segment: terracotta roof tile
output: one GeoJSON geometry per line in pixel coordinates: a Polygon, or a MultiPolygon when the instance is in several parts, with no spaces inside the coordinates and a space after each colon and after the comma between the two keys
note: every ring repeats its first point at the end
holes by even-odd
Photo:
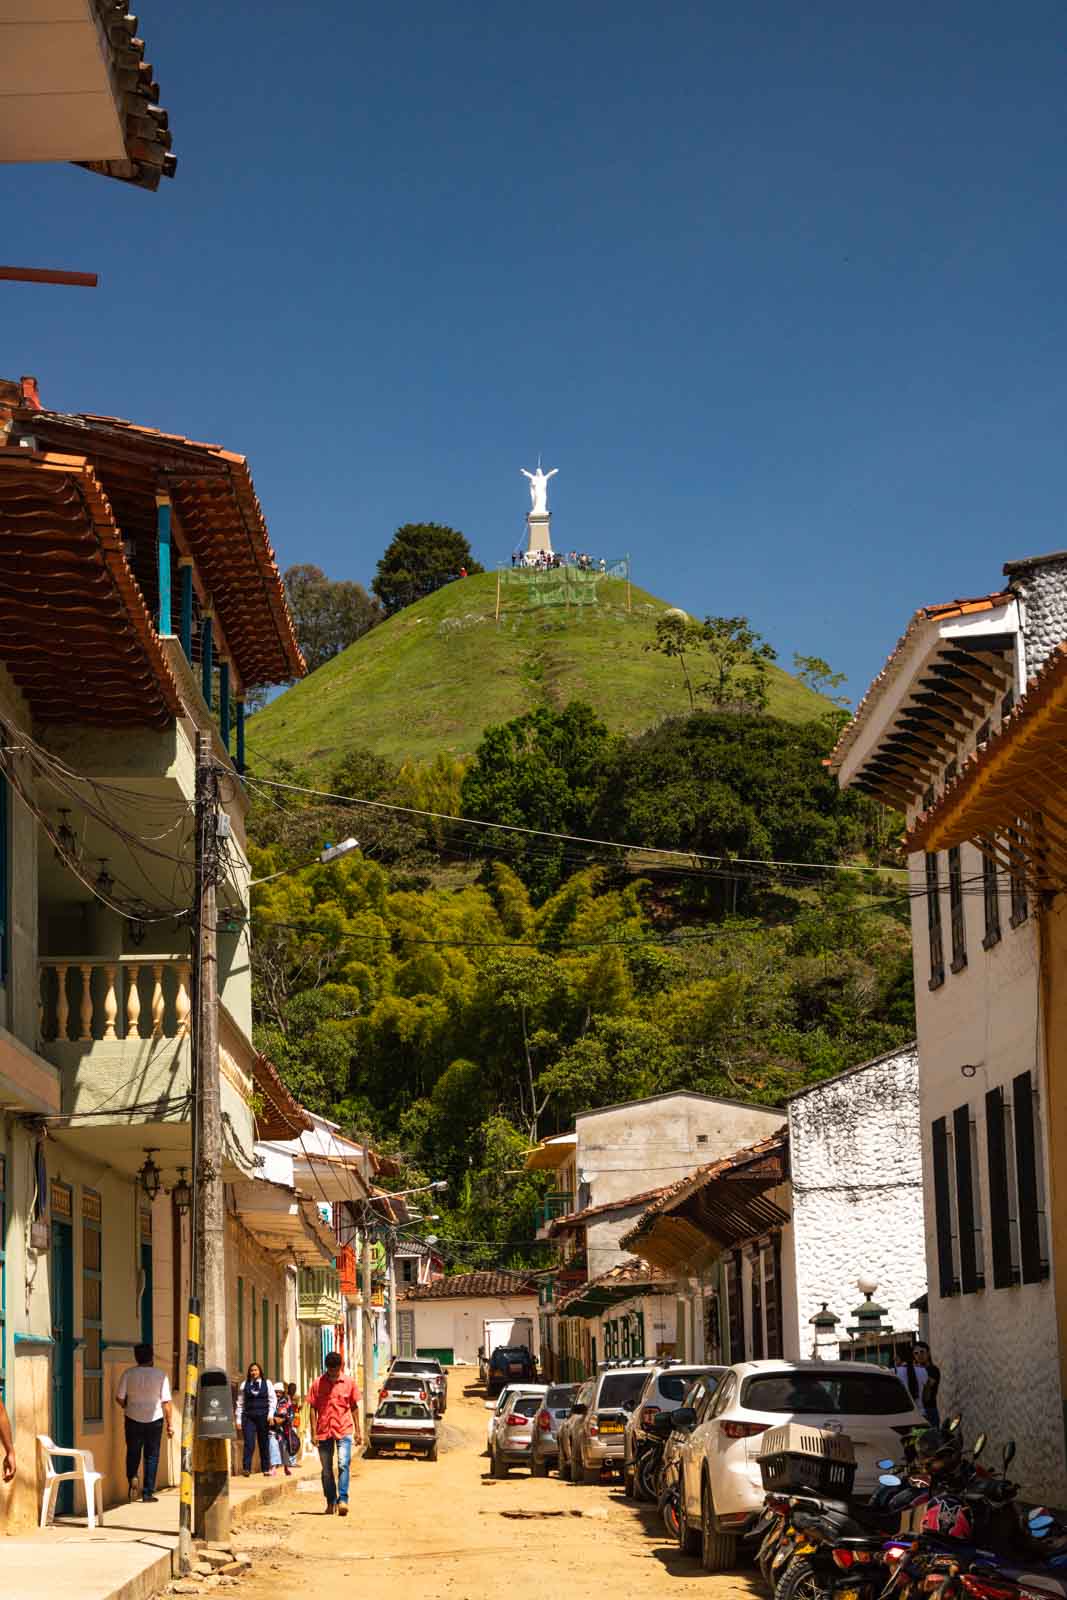
{"type": "Polygon", "coordinates": [[[538,1294],[531,1274],[507,1271],[476,1271],[444,1277],[427,1284],[412,1286],[401,1294],[400,1299],[413,1300],[461,1298],[476,1298],[538,1294]]]}
{"type": "Polygon", "coordinates": [[[255,1091],[260,1101],[260,1108],[256,1112],[256,1133],[259,1140],[283,1141],[294,1137],[314,1126],[311,1116],[289,1091],[272,1062],[263,1053],[256,1053],[253,1064],[253,1080],[255,1091]]]}
{"type": "Polygon", "coordinates": [[[159,92],[151,64],[144,59],[145,41],[136,35],[136,19],[127,12],[126,0],[90,0],[98,22],[102,45],[107,54],[119,112],[123,120],[126,160],[85,161],[73,163],[93,172],[154,191],[163,177],[173,177],[178,163],[171,152],[172,142],[167,111],[157,104],[159,92]]]}
{"type": "Polygon", "coordinates": [[[661,1289],[673,1284],[676,1280],[673,1273],[638,1258],[632,1257],[617,1264],[606,1272],[580,1285],[561,1298],[556,1308],[560,1311],[587,1296],[591,1290],[624,1288],[630,1286],[636,1288],[648,1287],[661,1289]]]}
{"type": "Polygon", "coordinates": [[[618,1210],[646,1203],[667,1192],[668,1185],[596,1205],[589,1206],[580,1211],[563,1215],[554,1219],[549,1225],[548,1232],[565,1231],[568,1227],[582,1225],[589,1219],[618,1210]]]}
{"type": "Polygon", "coordinates": [[[115,727],[133,724],[161,727],[172,721],[181,709],[180,695],[141,591],[125,557],[122,536],[98,477],[84,457],[0,450],[0,655],[39,720],[87,723],[115,727]]]}
{"type": "Polygon", "coordinates": [[[651,1226],[657,1217],[676,1208],[692,1194],[707,1184],[766,1158],[783,1155],[788,1146],[788,1126],[784,1125],[771,1135],[728,1156],[707,1164],[668,1187],[661,1197],[647,1208],[633,1229],[621,1238],[620,1245],[624,1248],[632,1248],[634,1241],[651,1226]]]}
{"type": "Polygon", "coordinates": [[[984,596],[938,603],[918,608],[897,643],[857,706],[853,717],[842,730],[826,763],[831,768],[839,767],[857,736],[872,706],[899,671],[902,655],[918,629],[928,622],[948,620],[953,617],[981,613],[1006,604],[1016,597],[1011,590],[1003,590],[984,596]]]}

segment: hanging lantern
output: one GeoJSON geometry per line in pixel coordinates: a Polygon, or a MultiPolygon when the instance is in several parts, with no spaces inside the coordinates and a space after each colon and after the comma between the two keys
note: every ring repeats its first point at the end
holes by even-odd
{"type": "Polygon", "coordinates": [[[59,808],[58,814],[61,820],[56,830],[54,852],[56,859],[62,861],[77,860],[79,854],[77,838],[69,823],[70,812],[69,808],[59,808]]]}
{"type": "Polygon", "coordinates": [[[100,858],[100,870],[95,881],[96,892],[105,898],[110,898],[114,892],[115,880],[107,869],[107,858],[100,858]]]}
{"type": "Polygon", "coordinates": [[[187,1178],[185,1168],[180,1168],[178,1180],[171,1190],[171,1196],[176,1210],[181,1214],[189,1212],[192,1201],[192,1193],[191,1186],[187,1178]]]}
{"type": "Polygon", "coordinates": [[[159,1194],[162,1184],[162,1175],[160,1169],[152,1159],[157,1147],[145,1149],[146,1159],[137,1174],[142,1191],[150,1202],[154,1201],[159,1194]]]}

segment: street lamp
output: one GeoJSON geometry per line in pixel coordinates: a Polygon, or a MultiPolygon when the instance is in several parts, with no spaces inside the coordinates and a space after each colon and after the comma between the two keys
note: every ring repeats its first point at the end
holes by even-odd
{"type": "Polygon", "coordinates": [[[179,1177],[171,1191],[171,1196],[175,1207],[179,1214],[184,1214],[189,1211],[192,1199],[192,1191],[186,1175],[186,1168],[179,1168],[179,1177]]]}
{"type": "Polygon", "coordinates": [[[162,1182],[162,1173],[152,1158],[158,1147],[145,1147],[146,1159],[137,1174],[142,1191],[150,1202],[154,1201],[159,1194],[162,1182]]]}

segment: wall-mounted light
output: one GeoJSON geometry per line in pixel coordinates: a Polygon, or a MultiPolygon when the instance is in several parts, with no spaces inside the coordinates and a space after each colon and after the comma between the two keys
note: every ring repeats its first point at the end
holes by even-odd
{"type": "Polygon", "coordinates": [[[145,1147],[146,1159],[137,1174],[141,1189],[149,1201],[153,1202],[159,1194],[162,1184],[162,1173],[152,1158],[159,1147],[145,1147]]]}
{"type": "Polygon", "coordinates": [[[76,860],[79,854],[78,839],[69,824],[70,808],[59,808],[58,814],[61,820],[56,830],[54,852],[56,859],[62,861],[69,860],[76,860]]]}
{"type": "Polygon", "coordinates": [[[178,1180],[171,1190],[171,1196],[175,1207],[179,1214],[183,1214],[189,1211],[192,1201],[192,1193],[191,1186],[187,1178],[185,1168],[180,1168],[178,1180]]]}
{"type": "Polygon", "coordinates": [[[977,1065],[968,1063],[961,1066],[960,1070],[962,1075],[967,1078],[973,1078],[977,1073],[978,1069],[977,1065]]]}

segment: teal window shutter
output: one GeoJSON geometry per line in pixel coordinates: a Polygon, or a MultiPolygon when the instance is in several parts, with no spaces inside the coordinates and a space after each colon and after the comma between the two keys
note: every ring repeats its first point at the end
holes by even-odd
{"type": "Polygon", "coordinates": [[[5,983],[8,975],[9,957],[9,864],[10,855],[9,840],[9,816],[8,787],[6,779],[0,774],[0,984],[5,983]]]}

